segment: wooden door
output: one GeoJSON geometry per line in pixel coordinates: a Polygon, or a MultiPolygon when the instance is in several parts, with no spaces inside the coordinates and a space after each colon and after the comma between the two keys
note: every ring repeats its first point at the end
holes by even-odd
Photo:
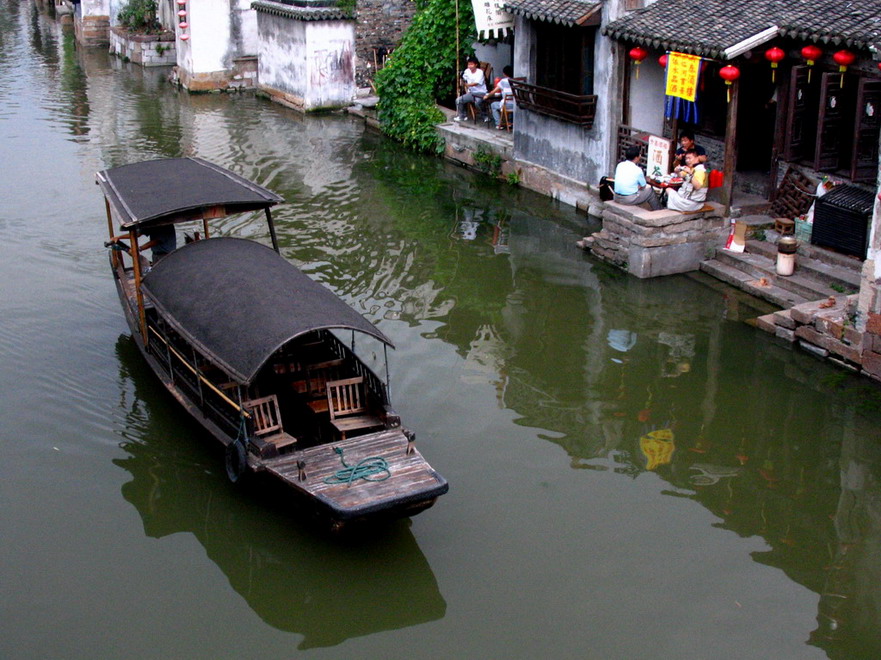
{"type": "Polygon", "coordinates": [[[817,135],[813,167],[816,171],[833,171],[849,161],[852,140],[851,136],[853,116],[852,112],[853,104],[851,100],[855,95],[855,86],[857,82],[853,77],[845,76],[844,86],[841,85],[841,73],[826,72],[822,74],[817,135]]]}
{"type": "Polygon", "coordinates": [[[879,137],[881,137],[881,80],[860,77],[855,113],[853,144],[851,166],[851,179],[855,182],[875,182],[878,171],[879,147],[879,137]]]}
{"type": "Polygon", "coordinates": [[[817,122],[816,92],[814,90],[818,84],[819,73],[814,75],[810,84],[808,80],[808,66],[796,66],[792,69],[787,102],[788,119],[784,149],[784,159],[790,161],[797,161],[803,159],[810,159],[813,154],[817,122]]]}

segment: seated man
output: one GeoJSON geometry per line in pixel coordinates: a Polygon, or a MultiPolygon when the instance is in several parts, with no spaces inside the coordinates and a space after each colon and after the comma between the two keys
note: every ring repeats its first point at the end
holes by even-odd
{"type": "Polygon", "coordinates": [[[484,73],[479,67],[479,62],[476,57],[472,56],[467,59],[467,68],[463,72],[462,77],[467,92],[456,99],[456,107],[457,115],[453,121],[461,121],[466,119],[464,107],[469,103],[473,103],[480,114],[482,111],[482,101],[487,91],[484,73]]]}
{"type": "Polygon", "coordinates": [[[502,99],[492,102],[490,106],[495,123],[497,129],[502,130],[507,127],[501,126],[501,111],[502,103],[504,103],[508,113],[513,112],[514,108],[513,91],[510,83],[510,79],[513,74],[513,68],[509,65],[503,66],[503,76],[499,81],[497,85],[487,96],[500,95],[502,99]]]}
{"type": "MultiPolygon", "coordinates": [[[[144,244],[139,246],[139,252],[150,248],[152,255],[152,263],[156,263],[160,259],[176,249],[177,245],[175,227],[171,224],[167,225],[154,226],[144,229],[141,233],[151,239],[144,244]]],[[[116,244],[125,252],[130,253],[130,246],[120,241],[126,236],[120,235],[111,238],[110,244],[116,244]]]]}
{"type": "Polygon", "coordinates": [[[667,208],[672,210],[689,212],[701,210],[706,200],[707,194],[708,175],[703,164],[698,161],[699,156],[693,148],[685,153],[685,166],[681,167],[679,171],[684,180],[682,187],[678,191],[673,189],[668,190],[667,208]]]}
{"type": "Polygon", "coordinates": [[[647,185],[644,172],[639,166],[641,158],[639,146],[632,145],[625,150],[625,160],[618,164],[615,171],[614,200],[619,203],[629,205],[638,205],[647,202],[652,210],[659,210],[661,206],[653,189],[647,185]]]}
{"type": "Polygon", "coordinates": [[[684,131],[680,134],[679,143],[680,145],[675,152],[673,167],[685,165],[684,156],[686,152],[693,149],[697,152],[699,162],[705,164],[707,160],[706,150],[695,143],[694,133],[690,131],[684,131]]]}

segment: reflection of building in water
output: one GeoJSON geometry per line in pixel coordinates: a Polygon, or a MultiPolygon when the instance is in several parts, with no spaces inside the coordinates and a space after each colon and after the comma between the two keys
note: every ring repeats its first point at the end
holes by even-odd
{"type": "Polygon", "coordinates": [[[235,490],[216,477],[223,459],[196,441],[202,430],[187,418],[142,361],[132,339],[124,334],[116,344],[120,368],[120,445],[127,455],[113,462],[132,476],[122,487],[122,496],[139,511],[147,536],[161,538],[184,532],[196,538],[239,595],[262,620],[277,629],[302,635],[299,649],[334,646],[352,638],[387,630],[395,630],[442,618],[447,608],[430,566],[405,522],[384,528],[382,533],[365,538],[331,539],[297,521],[297,510],[284,488],[263,487],[259,481],[235,490]],[[275,516],[265,514],[273,505],[253,500],[258,498],[275,502],[275,516]]]}

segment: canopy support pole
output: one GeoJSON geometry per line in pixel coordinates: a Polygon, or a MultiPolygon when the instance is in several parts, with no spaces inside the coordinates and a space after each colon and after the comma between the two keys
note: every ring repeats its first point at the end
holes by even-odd
{"type": "Polygon", "coordinates": [[[737,158],[737,118],[739,90],[739,84],[736,80],[732,85],[730,102],[727,109],[726,128],[724,150],[724,183],[722,189],[722,200],[725,207],[724,212],[726,216],[730,216],[733,194],[733,181],[737,158]]]}
{"type": "Polygon", "coordinates": [[[383,342],[383,346],[385,369],[385,375],[387,396],[390,401],[391,399],[391,385],[389,369],[388,356],[388,346],[383,342]]]}
{"type": "Polygon", "coordinates": [[[265,209],[265,213],[271,238],[272,246],[275,251],[280,254],[280,252],[274,224],[271,213],[268,207],[265,209]]]}
{"type": "Polygon", "coordinates": [[[141,285],[142,279],[140,254],[138,240],[138,236],[135,229],[131,229],[129,235],[130,249],[133,261],[134,283],[138,310],[139,324],[143,343],[145,347],[149,345],[149,338],[147,332],[143,296],[141,285]]]}
{"type": "MultiPolygon", "coordinates": [[[[112,240],[114,235],[114,231],[111,207],[107,198],[105,196],[104,200],[108,225],[109,239],[112,240]]],[[[120,262],[120,258],[116,250],[111,250],[111,263],[114,269],[118,268],[120,262]]]]}

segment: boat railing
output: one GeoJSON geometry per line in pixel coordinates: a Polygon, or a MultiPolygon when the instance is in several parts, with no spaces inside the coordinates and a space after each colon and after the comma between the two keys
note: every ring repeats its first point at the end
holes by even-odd
{"type": "Polygon", "coordinates": [[[162,364],[175,385],[186,388],[191,395],[191,400],[197,402],[209,418],[234,437],[238,433],[241,416],[249,417],[250,413],[243,409],[230,395],[235,390],[225,390],[222,384],[214,382],[202,373],[195,358],[188,358],[185,353],[193,352],[191,347],[185,346],[163,333],[155,323],[148,323],[148,330],[156,341],[151,342],[151,352],[162,364]]]}

